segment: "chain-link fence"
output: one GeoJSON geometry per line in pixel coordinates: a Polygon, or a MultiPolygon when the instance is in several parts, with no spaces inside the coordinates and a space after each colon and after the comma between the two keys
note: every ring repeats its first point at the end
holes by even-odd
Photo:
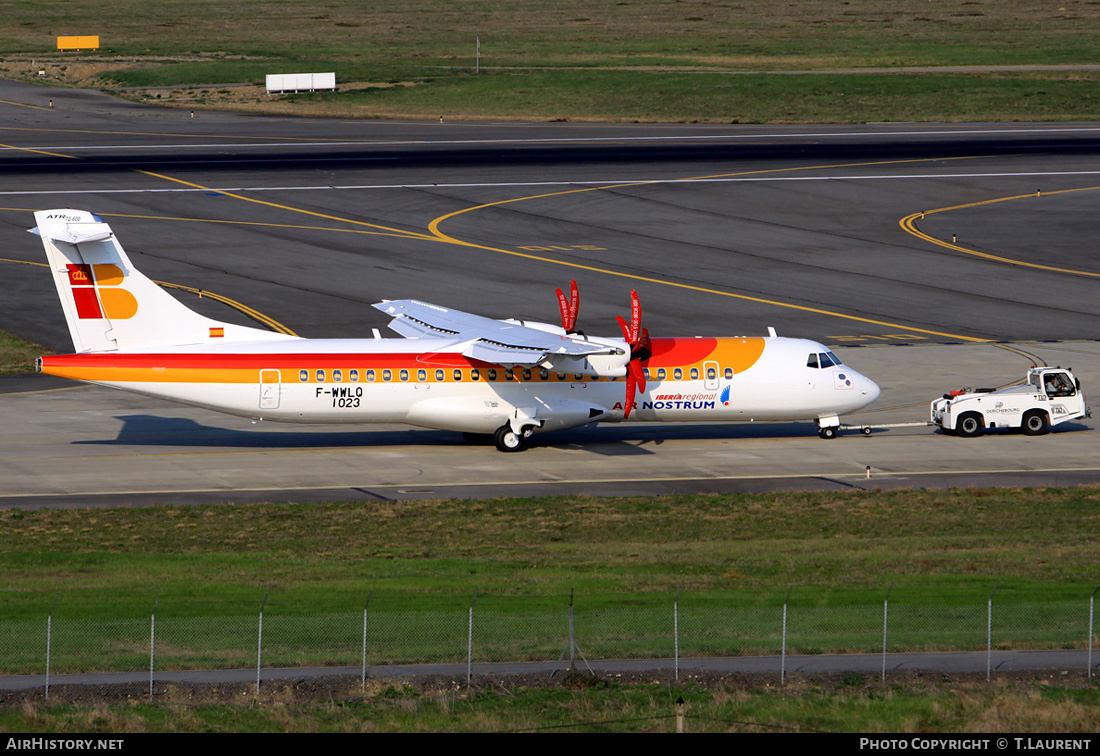
{"type": "Polygon", "coordinates": [[[76,619],[51,615],[39,620],[0,621],[0,675],[41,677],[47,696],[50,676],[97,673],[140,673],[148,676],[150,695],[157,675],[176,670],[255,670],[258,687],[263,669],[323,667],[361,671],[399,664],[465,665],[570,659],[581,665],[597,659],[669,659],[678,678],[682,658],[777,657],[780,683],[787,674],[787,656],[833,654],[881,654],[883,679],[890,653],[1074,649],[1082,653],[1081,675],[1093,675],[1094,601],[1090,598],[1032,604],[913,605],[889,603],[825,607],[806,606],[730,607],[673,598],[659,605],[575,611],[571,603],[542,611],[508,611],[507,600],[495,600],[491,608],[478,607],[476,601],[461,611],[393,611],[369,602],[362,612],[309,615],[282,615],[269,611],[252,615],[209,617],[150,616],[137,619],[76,619]]]}

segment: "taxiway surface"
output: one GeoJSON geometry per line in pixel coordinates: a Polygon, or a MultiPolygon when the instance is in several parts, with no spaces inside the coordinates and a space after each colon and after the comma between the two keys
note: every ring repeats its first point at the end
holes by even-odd
{"type": "MultiPolygon", "coordinates": [[[[821,339],[884,388],[879,402],[852,423],[920,422],[927,402],[947,389],[1017,380],[1032,358],[989,342],[1007,341],[1051,364],[1071,364],[1088,390],[1100,369],[1100,310],[1095,293],[1100,266],[1092,252],[1100,174],[1100,126],[1088,124],[789,126],[526,123],[409,123],[265,117],[179,111],[125,103],[101,94],[0,82],[0,268],[0,326],[62,352],[72,349],[37,238],[26,234],[33,209],[68,206],[92,210],[107,218],[139,267],[156,279],[231,297],[304,336],[367,335],[387,321],[368,305],[384,298],[418,298],[491,316],[556,321],[553,288],[578,279],[585,330],[612,334],[634,287],[641,295],[645,325],[656,335],[779,333],[821,339]]],[[[399,428],[338,429],[268,426],[94,388],[20,379],[1,384],[0,506],[263,498],[440,497],[583,491],[638,493],[691,490],[1100,481],[1090,423],[1035,439],[1005,433],[975,440],[947,438],[915,426],[825,443],[806,425],[722,427],[606,427],[553,435],[523,455],[500,455],[490,448],[463,446],[455,434],[399,428]]],[[[220,319],[249,322],[246,315],[214,300],[182,294],[187,304],[220,319]]]]}

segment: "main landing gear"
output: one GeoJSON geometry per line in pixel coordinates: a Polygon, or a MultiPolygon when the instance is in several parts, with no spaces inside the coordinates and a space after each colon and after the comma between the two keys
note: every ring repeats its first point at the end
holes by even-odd
{"type": "Polygon", "coordinates": [[[528,445],[528,441],[534,431],[534,427],[529,425],[523,426],[519,432],[514,431],[510,424],[506,424],[497,429],[493,436],[493,440],[496,447],[499,451],[506,452],[516,452],[525,450],[528,445]]]}

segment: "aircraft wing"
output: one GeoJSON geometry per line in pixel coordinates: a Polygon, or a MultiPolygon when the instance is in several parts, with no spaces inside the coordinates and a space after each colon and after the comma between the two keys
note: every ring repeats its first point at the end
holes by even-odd
{"type": "Polygon", "coordinates": [[[491,363],[507,365],[548,365],[568,358],[583,358],[590,355],[610,355],[623,353],[624,349],[608,344],[585,340],[508,321],[492,319],[415,300],[397,300],[378,303],[374,307],[394,317],[389,327],[403,336],[411,338],[453,338],[457,341],[471,342],[462,350],[465,356],[491,363]]]}

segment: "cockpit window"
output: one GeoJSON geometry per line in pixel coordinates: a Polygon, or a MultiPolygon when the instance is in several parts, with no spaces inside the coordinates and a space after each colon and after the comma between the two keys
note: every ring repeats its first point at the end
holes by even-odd
{"type": "Polygon", "coordinates": [[[814,368],[820,368],[822,369],[835,366],[841,366],[842,362],[831,352],[810,354],[807,361],[807,367],[814,368]]]}

